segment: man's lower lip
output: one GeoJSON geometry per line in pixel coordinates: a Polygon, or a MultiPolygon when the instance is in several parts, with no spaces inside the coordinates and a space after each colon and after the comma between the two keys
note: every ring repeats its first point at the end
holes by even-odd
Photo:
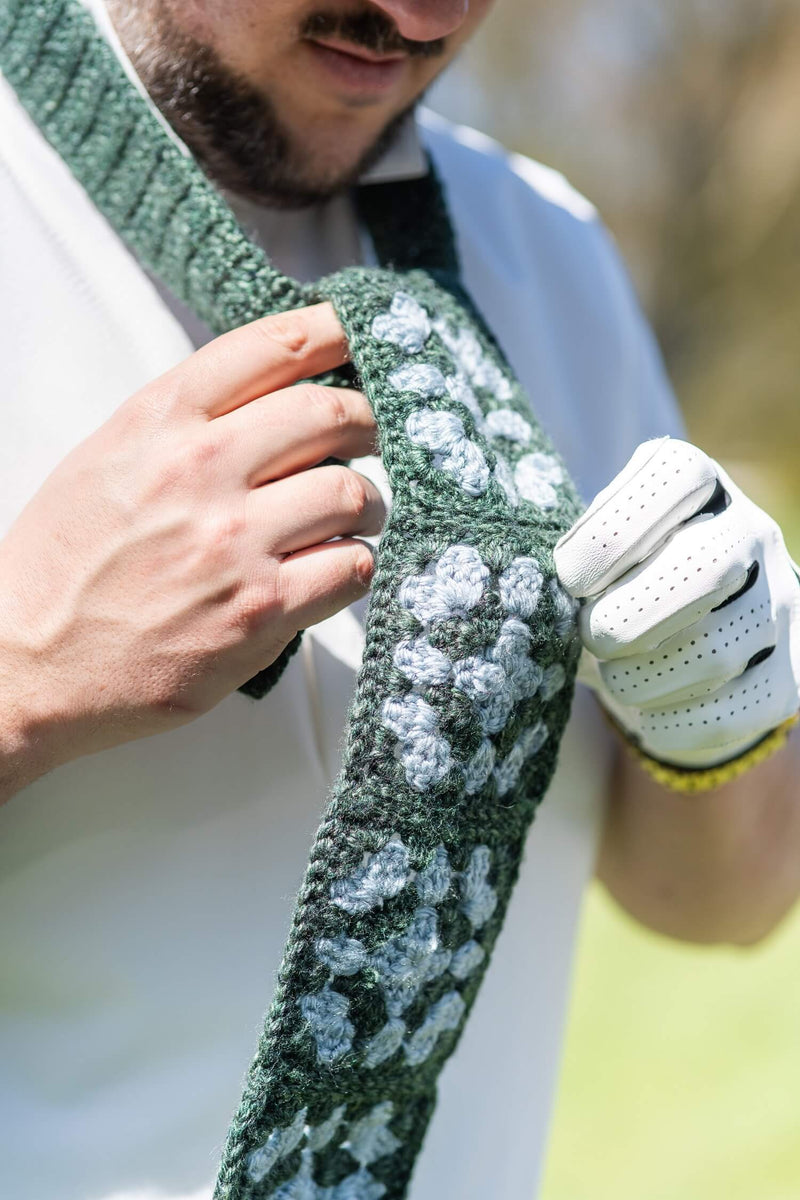
{"type": "Polygon", "coordinates": [[[371,62],[308,40],[305,44],[316,65],[342,88],[350,92],[379,94],[390,90],[396,83],[406,67],[406,59],[391,59],[381,62],[371,62]]]}

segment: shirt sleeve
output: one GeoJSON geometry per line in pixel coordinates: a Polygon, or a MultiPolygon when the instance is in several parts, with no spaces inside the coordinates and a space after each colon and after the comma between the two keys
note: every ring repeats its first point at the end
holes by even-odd
{"type": "Polygon", "coordinates": [[[686,436],[685,424],[651,325],[643,312],[626,267],[614,239],[599,218],[596,224],[597,236],[605,243],[611,287],[616,293],[616,308],[621,327],[623,346],[622,396],[619,417],[633,442],[631,452],[641,441],[666,434],[682,438],[686,436]]]}

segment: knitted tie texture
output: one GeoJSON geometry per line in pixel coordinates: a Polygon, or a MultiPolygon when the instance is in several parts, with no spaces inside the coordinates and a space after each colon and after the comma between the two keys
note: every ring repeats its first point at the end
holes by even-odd
{"type": "MultiPolygon", "coordinates": [[[[362,210],[382,260],[395,268],[350,268],[309,287],[285,278],[252,243],[192,158],[169,136],[77,0],[0,0],[0,68],[37,124],[129,248],[216,332],[327,298],[332,302],[349,340],[355,381],[373,407],[393,502],[379,546],[366,624],[365,650],[349,715],[343,765],[314,842],[265,1027],[224,1149],[215,1200],[397,1200],[404,1195],[434,1105],[438,1073],[458,1042],[502,923],[536,806],[548,787],[571,700],[578,649],[574,606],[555,580],[551,548],[580,513],[576,493],[504,359],[455,277],[452,236],[434,176],[421,183],[362,189],[362,210]]],[[[249,694],[260,697],[278,677],[281,663],[252,680],[249,694]]]]}

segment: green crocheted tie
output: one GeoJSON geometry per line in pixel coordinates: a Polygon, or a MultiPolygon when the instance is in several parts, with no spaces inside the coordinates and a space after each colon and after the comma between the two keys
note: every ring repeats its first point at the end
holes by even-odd
{"type": "MultiPolygon", "coordinates": [[[[549,784],[570,704],[577,654],[574,607],[555,581],[551,548],[580,513],[576,493],[500,351],[461,288],[446,209],[433,172],[423,181],[361,188],[358,200],[381,261],[393,267],[347,269],[309,287],[280,275],[247,236],[191,157],[169,136],[77,0],[0,0],[0,68],[37,124],[129,248],[217,333],[273,312],[331,299],[348,337],[354,370],[335,379],[361,388],[373,406],[394,503],[379,545],[367,622],[365,651],[349,716],[343,766],[316,837],[264,1031],[225,1148],[215,1195],[220,1200],[393,1200],[404,1196],[436,1097],[436,1077],[458,1041],[503,920],[530,820],[549,784]]],[[[275,682],[287,654],[243,688],[257,698],[275,682]]]]}

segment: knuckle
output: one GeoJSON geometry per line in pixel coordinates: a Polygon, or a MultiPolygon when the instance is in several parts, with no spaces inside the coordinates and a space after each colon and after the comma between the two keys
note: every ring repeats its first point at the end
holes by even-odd
{"type": "Polygon", "coordinates": [[[235,509],[223,508],[225,509],[213,509],[206,515],[204,534],[206,545],[215,550],[221,549],[227,551],[241,538],[246,529],[246,521],[243,513],[235,509]]]}
{"type": "Polygon", "coordinates": [[[572,539],[554,550],[554,562],[559,583],[564,590],[573,598],[578,598],[586,595],[584,564],[586,560],[586,551],[579,534],[572,539]]]}
{"type": "Polygon", "coordinates": [[[198,477],[207,476],[216,465],[220,455],[220,446],[208,436],[194,434],[173,439],[162,460],[160,472],[162,484],[169,487],[182,486],[197,481],[198,477]]]}
{"type": "Polygon", "coordinates": [[[181,385],[181,379],[175,369],[151,382],[128,398],[111,418],[120,422],[127,431],[138,433],[143,432],[154,438],[164,436],[166,431],[172,427],[177,417],[183,415],[187,409],[185,390],[181,385]]]}
{"type": "Polygon", "coordinates": [[[294,310],[289,312],[273,315],[256,322],[255,327],[259,334],[264,337],[271,348],[277,347],[283,356],[302,359],[308,355],[310,343],[306,317],[303,310],[294,310]]]}
{"type": "Polygon", "coordinates": [[[337,473],[335,484],[340,509],[348,516],[360,522],[364,519],[370,508],[370,496],[366,479],[347,467],[337,468],[330,468],[337,473]]]}
{"type": "Polygon", "coordinates": [[[196,551],[193,556],[193,564],[200,577],[213,583],[216,598],[221,603],[228,603],[244,585],[246,576],[245,563],[245,538],[246,526],[243,516],[236,511],[224,510],[212,510],[200,515],[197,527],[196,551]]]}
{"type": "Polygon", "coordinates": [[[283,617],[291,613],[295,604],[294,588],[287,573],[278,568],[274,578],[274,585],[270,609],[276,617],[283,617]]]}
{"type": "Polygon", "coordinates": [[[223,334],[208,346],[204,346],[147,383],[136,395],[136,400],[158,419],[184,422],[200,416],[204,424],[207,419],[205,400],[208,387],[213,384],[214,373],[212,367],[213,357],[210,353],[211,347],[226,345],[230,334],[223,334]]]}
{"type": "Polygon", "coordinates": [[[683,439],[670,439],[668,445],[678,459],[683,461],[695,463],[704,467],[712,461],[706,453],[699,447],[694,444],[683,439]]]}
{"type": "Polygon", "coordinates": [[[215,465],[220,456],[220,447],[216,440],[204,435],[199,436],[195,436],[182,442],[179,454],[181,460],[187,471],[195,472],[207,470],[211,466],[215,465]]]}
{"type": "Polygon", "coordinates": [[[252,589],[245,589],[239,594],[233,609],[233,626],[238,635],[245,641],[262,634],[267,627],[274,621],[275,617],[274,605],[270,596],[252,589]]]}
{"type": "Polygon", "coordinates": [[[355,565],[355,572],[357,580],[367,589],[372,582],[372,578],[375,571],[375,557],[371,550],[368,546],[361,546],[356,554],[355,565]]]}
{"type": "Polygon", "coordinates": [[[265,624],[269,622],[273,631],[278,631],[286,644],[303,626],[302,611],[314,594],[318,582],[299,579],[290,572],[285,572],[279,565],[268,593],[269,598],[264,602],[265,624]]]}
{"type": "MultiPolygon", "coordinates": [[[[278,639],[283,628],[283,607],[285,600],[281,587],[281,574],[275,565],[260,560],[240,581],[238,586],[232,589],[227,609],[227,625],[238,643],[245,642],[257,636],[263,636],[266,631],[278,639]]],[[[291,631],[285,639],[289,640],[295,631],[291,631]]]]}
{"type": "Polygon", "coordinates": [[[349,427],[351,423],[351,414],[347,394],[344,389],[312,384],[301,385],[305,394],[303,398],[310,407],[319,413],[326,428],[340,433],[349,427]]]}
{"type": "Polygon", "coordinates": [[[374,556],[368,545],[360,545],[354,550],[353,561],[353,575],[356,585],[365,591],[369,589],[374,574],[375,564],[374,556]]]}

